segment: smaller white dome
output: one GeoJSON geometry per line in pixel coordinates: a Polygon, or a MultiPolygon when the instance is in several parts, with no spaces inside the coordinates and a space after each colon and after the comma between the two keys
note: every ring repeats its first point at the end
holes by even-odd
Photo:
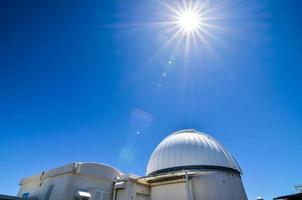
{"type": "Polygon", "coordinates": [[[223,169],[235,171],[241,173],[240,167],[238,165],[235,160],[227,150],[217,141],[212,137],[204,133],[192,129],[184,130],[173,133],[165,138],[156,148],[153,152],[148,163],[146,175],[153,174],[176,170],[184,169],[188,168],[193,169],[223,169]]]}

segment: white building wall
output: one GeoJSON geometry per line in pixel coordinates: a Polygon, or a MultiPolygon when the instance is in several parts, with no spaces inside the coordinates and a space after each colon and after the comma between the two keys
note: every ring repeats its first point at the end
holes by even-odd
{"type": "Polygon", "coordinates": [[[194,174],[190,176],[188,183],[188,187],[186,187],[186,181],[180,182],[179,181],[176,183],[172,181],[161,182],[151,185],[151,200],[247,200],[247,197],[240,176],[233,173],[215,171],[211,172],[206,172],[199,174],[194,174]]]}
{"type": "Polygon", "coordinates": [[[151,200],[185,200],[187,199],[186,195],[185,184],[184,182],[180,183],[174,183],[159,185],[155,185],[151,187],[151,200]]]}
{"type": "MultiPolygon", "coordinates": [[[[109,193],[109,199],[107,200],[111,199],[112,195],[113,186],[114,182],[106,180],[98,179],[91,177],[80,176],[74,175],[70,175],[68,179],[68,183],[65,191],[66,195],[67,193],[66,200],[74,200],[74,197],[77,191],[85,191],[90,192],[92,198],[90,199],[95,200],[104,200],[102,199],[97,199],[101,197],[95,194],[98,192],[102,192],[109,193]]],[[[49,200],[56,200],[56,198],[52,199],[49,200]]]]}
{"type": "Polygon", "coordinates": [[[21,196],[25,193],[30,193],[30,197],[34,197],[40,200],[74,200],[77,191],[85,191],[90,192],[93,200],[100,200],[95,198],[94,199],[96,191],[109,192],[109,199],[111,199],[112,195],[113,182],[95,178],[91,177],[80,176],[72,174],[64,174],[66,175],[55,176],[57,177],[48,178],[43,180],[41,186],[39,181],[29,182],[29,183],[22,185],[17,196],[21,196]]]}
{"type": "Polygon", "coordinates": [[[150,200],[150,187],[132,180],[127,180],[129,181],[125,181],[125,184],[123,188],[116,189],[116,196],[114,200],[150,200]]]}
{"type": "Polygon", "coordinates": [[[196,176],[191,177],[190,184],[193,195],[194,200],[248,200],[241,180],[240,176],[232,173],[220,172],[209,172],[204,174],[196,176]]]}
{"type": "Polygon", "coordinates": [[[66,186],[68,182],[68,181],[66,174],[63,178],[62,175],[59,179],[58,177],[54,178],[45,179],[42,181],[40,180],[26,183],[26,184],[21,185],[20,189],[18,193],[18,196],[22,197],[24,193],[29,193],[29,197],[34,197],[39,199],[40,200],[65,199],[66,191],[66,186]]]}
{"type": "Polygon", "coordinates": [[[20,184],[20,189],[18,194],[21,198],[25,194],[30,194],[26,197],[38,198],[38,200],[74,200],[77,192],[80,191],[86,192],[90,192],[93,200],[107,200],[111,199],[112,195],[113,186],[114,182],[117,177],[122,175],[122,172],[110,166],[98,163],[89,163],[75,162],[60,167],[43,172],[37,175],[21,179],[20,184]]]}

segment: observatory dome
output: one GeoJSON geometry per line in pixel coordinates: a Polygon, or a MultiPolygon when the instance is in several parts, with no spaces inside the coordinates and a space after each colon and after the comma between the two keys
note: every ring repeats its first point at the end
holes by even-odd
{"type": "Polygon", "coordinates": [[[233,157],[231,155],[221,144],[212,137],[206,134],[192,129],[188,129],[175,132],[165,138],[156,148],[153,152],[148,163],[146,175],[153,175],[161,173],[186,169],[199,170],[197,169],[214,170],[224,170],[236,172],[241,174],[240,168],[233,157]]]}

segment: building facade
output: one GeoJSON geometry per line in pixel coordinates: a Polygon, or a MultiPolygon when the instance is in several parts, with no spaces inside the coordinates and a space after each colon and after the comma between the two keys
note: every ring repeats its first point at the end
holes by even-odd
{"type": "Polygon", "coordinates": [[[118,170],[110,166],[97,163],[73,163],[30,177],[21,180],[20,185],[19,197],[26,197],[35,198],[39,200],[69,200],[80,199],[85,200],[89,199],[96,200],[222,200],[248,200],[241,179],[242,172],[238,164],[232,156],[219,142],[209,135],[191,129],[189,130],[184,130],[173,133],[167,137],[157,146],[152,154],[148,163],[145,176],[138,176],[131,174],[125,174],[118,170]]]}

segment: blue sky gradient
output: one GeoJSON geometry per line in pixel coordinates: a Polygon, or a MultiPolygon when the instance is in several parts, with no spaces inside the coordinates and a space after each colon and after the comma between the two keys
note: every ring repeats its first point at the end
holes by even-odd
{"type": "Polygon", "coordinates": [[[206,39],[207,45],[198,41],[191,46],[189,53],[185,54],[182,45],[178,47],[173,42],[161,52],[158,51],[172,35],[166,27],[151,25],[146,23],[163,20],[165,11],[160,1],[66,1],[23,1],[1,0],[0,5],[0,89],[0,193],[17,194],[19,178],[74,161],[89,161],[107,163],[124,171],[144,175],[149,157],[156,146],[165,136],[178,129],[193,128],[208,133],[219,140],[235,156],[243,171],[243,180],[249,199],[256,199],[257,195],[269,199],[276,196],[294,192],[294,184],[302,184],[302,91],[302,38],[302,2],[298,0],[285,1],[277,0],[266,1],[260,0],[251,1],[239,0],[211,1],[210,6],[219,8],[222,17],[219,23],[226,29],[211,31],[206,39]]]}

